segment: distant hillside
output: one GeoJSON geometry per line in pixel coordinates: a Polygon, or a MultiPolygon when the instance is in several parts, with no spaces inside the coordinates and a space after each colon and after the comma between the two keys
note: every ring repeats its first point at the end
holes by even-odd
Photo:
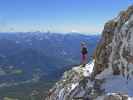
{"type": "Polygon", "coordinates": [[[91,55],[92,53],[100,36],[94,35],[89,36],[85,35],[77,34],[68,34],[64,35],[60,34],[36,33],[12,33],[1,33],[0,36],[0,66],[4,69],[9,68],[9,66],[12,66],[14,68],[18,68],[22,69],[28,74],[38,68],[42,70],[43,70],[44,75],[49,75],[57,70],[59,71],[65,68],[63,66],[67,67],[74,64],[79,64],[80,62],[80,43],[81,41],[85,41],[87,43],[89,52],[91,57],[91,55]]]}
{"type": "MultiPolygon", "coordinates": [[[[70,69],[73,65],[76,65],[80,63],[80,42],[84,40],[87,44],[89,52],[89,56],[91,56],[92,52],[93,52],[100,37],[99,35],[92,35],[72,34],[63,34],[53,33],[55,34],[49,33],[33,33],[27,32],[29,33],[0,33],[0,88],[2,87],[6,87],[17,86],[23,84],[31,84],[34,82],[39,82],[40,79],[44,81],[43,87],[45,87],[45,84],[51,80],[53,81],[58,79],[61,75],[66,69],[70,69]]],[[[27,91],[31,91],[33,87],[32,86],[30,90],[27,91]]],[[[0,90],[0,95],[1,93],[4,95],[0,90]]],[[[26,85],[23,86],[26,87],[26,85]]],[[[12,90],[13,89],[9,90],[12,91],[12,90]]]]}

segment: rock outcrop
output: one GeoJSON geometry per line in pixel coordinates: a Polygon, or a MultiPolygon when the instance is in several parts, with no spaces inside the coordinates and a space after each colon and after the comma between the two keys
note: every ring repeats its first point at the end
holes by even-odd
{"type": "Polygon", "coordinates": [[[132,88],[133,80],[133,6],[130,6],[126,11],[122,11],[117,17],[107,22],[102,33],[102,37],[98,44],[94,55],[94,59],[91,63],[86,65],[84,68],[80,66],[75,67],[71,70],[66,72],[61,80],[55,84],[55,85],[50,91],[48,96],[45,100],[133,100],[133,86],[132,88]],[[110,95],[107,94],[110,93],[110,95]]]}
{"type": "Polygon", "coordinates": [[[104,97],[104,100],[128,100],[129,96],[128,98],[128,95],[118,94],[112,93],[114,94],[109,94],[104,97]]]}
{"type": "Polygon", "coordinates": [[[56,83],[54,87],[50,90],[48,96],[46,100],[65,100],[82,99],[87,98],[88,94],[88,93],[92,92],[93,87],[93,83],[89,80],[90,78],[90,73],[91,75],[93,68],[94,64],[93,62],[91,63],[86,65],[86,67],[83,67],[79,66],[81,67],[78,66],[73,68],[72,70],[68,71],[65,72],[64,75],[60,81],[56,83]]]}
{"type": "Polygon", "coordinates": [[[104,70],[104,69],[108,67],[112,67],[114,75],[115,74],[120,74],[120,69],[125,68],[126,70],[127,64],[129,64],[128,60],[129,56],[133,56],[133,45],[132,41],[133,37],[133,6],[130,6],[126,11],[122,11],[115,19],[108,21],[105,25],[102,36],[101,40],[97,47],[95,54],[94,53],[95,59],[95,74],[97,74],[104,70]]]}

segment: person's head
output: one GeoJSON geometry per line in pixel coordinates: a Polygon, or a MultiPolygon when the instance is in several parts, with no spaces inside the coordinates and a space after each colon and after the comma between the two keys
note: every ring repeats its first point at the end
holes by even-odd
{"type": "Polygon", "coordinates": [[[81,47],[84,47],[86,45],[85,42],[81,42],[81,47]]]}

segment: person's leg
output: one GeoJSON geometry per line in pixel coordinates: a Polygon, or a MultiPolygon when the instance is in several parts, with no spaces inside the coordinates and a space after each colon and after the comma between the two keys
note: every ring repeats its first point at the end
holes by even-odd
{"type": "Polygon", "coordinates": [[[86,59],[86,55],[82,55],[82,67],[85,67],[86,59]]]}
{"type": "Polygon", "coordinates": [[[81,54],[81,64],[83,64],[83,60],[84,58],[83,54],[81,54]]]}
{"type": "Polygon", "coordinates": [[[85,64],[89,63],[88,62],[88,56],[89,55],[85,54],[85,64]]]}

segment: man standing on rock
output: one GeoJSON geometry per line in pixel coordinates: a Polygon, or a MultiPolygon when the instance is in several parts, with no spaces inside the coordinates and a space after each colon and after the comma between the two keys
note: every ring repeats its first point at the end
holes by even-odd
{"type": "Polygon", "coordinates": [[[88,52],[85,42],[82,42],[81,45],[81,58],[82,60],[81,61],[82,67],[85,67],[86,63],[87,65],[88,59],[88,52]]]}

